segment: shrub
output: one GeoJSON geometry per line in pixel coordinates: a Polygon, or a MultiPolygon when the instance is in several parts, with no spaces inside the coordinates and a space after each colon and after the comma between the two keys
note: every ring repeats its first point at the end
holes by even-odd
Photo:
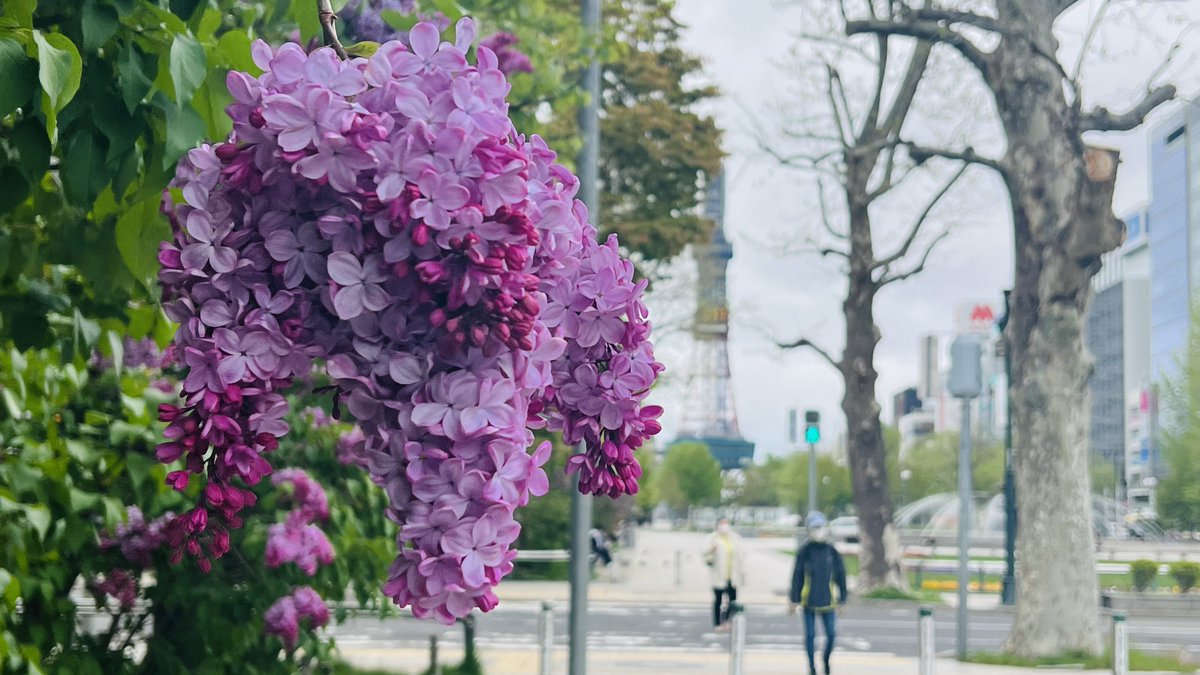
{"type": "Polygon", "coordinates": [[[1143,592],[1149,588],[1158,573],[1158,563],[1150,560],[1137,560],[1132,563],[1130,567],[1132,578],[1132,586],[1135,591],[1143,592]]]}
{"type": "Polygon", "coordinates": [[[1171,575],[1176,581],[1181,592],[1186,593],[1196,586],[1198,578],[1200,580],[1200,563],[1183,561],[1171,564],[1169,570],[1171,575]]]}

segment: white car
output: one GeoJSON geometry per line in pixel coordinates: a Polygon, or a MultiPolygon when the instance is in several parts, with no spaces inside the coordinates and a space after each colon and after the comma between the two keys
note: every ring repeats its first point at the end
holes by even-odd
{"type": "Polygon", "coordinates": [[[845,516],[833,519],[829,525],[830,540],[852,543],[856,543],[860,541],[860,534],[858,517],[853,516],[845,516]]]}

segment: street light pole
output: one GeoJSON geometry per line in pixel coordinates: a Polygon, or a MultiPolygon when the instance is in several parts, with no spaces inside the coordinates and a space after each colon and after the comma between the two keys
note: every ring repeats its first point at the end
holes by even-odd
{"type": "Polygon", "coordinates": [[[972,519],[971,446],[971,401],[979,396],[982,390],[981,345],[975,336],[959,335],[951,345],[951,366],[946,386],[953,397],[961,399],[962,415],[958,464],[958,484],[959,500],[958,523],[958,594],[956,649],[959,661],[966,659],[968,646],[968,619],[967,610],[969,575],[970,523],[972,519]]]}
{"type": "MultiPolygon", "coordinates": [[[[584,103],[579,113],[579,124],[583,143],[578,160],[581,198],[587,208],[591,224],[599,229],[598,175],[600,74],[596,51],[600,30],[600,0],[582,0],[581,20],[588,57],[588,63],[583,76],[584,103]]],[[[592,516],[592,497],[579,491],[577,472],[571,499],[571,525],[570,604],[568,618],[569,644],[568,675],[586,675],[586,656],[588,584],[590,580],[590,558],[589,533],[592,516]]],[[[575,448],[577,453],[584,453],[587,449],[581,444],[575,448]]]]}
{"type": "Polygon", "coordinates": [[[1005,569],[1001,587],[1001,599],[1003,605],[1015,605],[1015,542],[1017,525],[1015,479],[1013,468],[1012,402],[1011,389],[1012,360],[1011,351],[1005,331],[1010,317],[1011,309],[1010,302],[1011,290],[1004,291],[1005,313],[999,323],[1002,335],[1001,340],[1004,350],[1005,386],[1007,399],[1004,449],[1005,453],[1004,485],[1005,523],[1005,569]]]}
{"type": "Polygon", "coordinates": [[[810,514],[817,511],[817,489],[818,491],[817,477],[816,444],[809,442],[809,449],[808,478],[808,513],[810,514]]]}

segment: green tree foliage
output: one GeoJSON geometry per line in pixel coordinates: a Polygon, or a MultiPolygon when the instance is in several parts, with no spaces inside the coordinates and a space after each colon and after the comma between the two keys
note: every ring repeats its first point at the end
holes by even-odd
{"type": "Polygon", "coordinates": [[[1159,440],[1167,466],[1167,472],[1158,485],[1156,506],[1159,515],[1168,526],[1179,529],[1192,530],[1200,529],[1200,452],[1196,452],[1200,446],[1200,304],[1192,311],[1192,319],[1186,349],[1178,358],[1178,374],[1160,385],[1160,396],[1162,403],[1162,434],[1159,440]]]}
{"type": "MultiPolygon", "coordinates": [[[[799,513],[807,511],[808,495],[808,467],[809,457],[807,451],[799,451],[783,456],[770,456],[761,464],[752,465],[745,470],[742,484],[735,499],[737,504],[747,506],[782,506],[794,509],[799,513]]],[[[838,515],[849,512],[853,503],[853,497],[848,468],[842,459],[827,453],[817,455],[817,507],[829,515],[838,515]]]]}
{"type": "Polygon", "coordinates": [[[656,487],[662,499],[676,512],[685,513],[690,506],[714,506],[720,503],[722,483],[719,465],[703,443],[693,442],[681,442],[670,447],[662,463],[656,470],[656,487]]]}
{"type": "Polygon", "coordinates": [[[603,230],[617,232],[624,246],[649,260],[665,260],[677,255],[686,244],[707,239],[713,225],[695,214],[700,187],[719,170],[722,157],[720,132],[712,119],[697,112],[696,105],[718,94],[714,87],[692,85],[702,73],[702,61],[680,47],[681,23],[674,17],[674,0],[612,0],[604,6],[604,19],[618,46],[610,50],[603,63],[600,174],[601,223],[603,230]]]}

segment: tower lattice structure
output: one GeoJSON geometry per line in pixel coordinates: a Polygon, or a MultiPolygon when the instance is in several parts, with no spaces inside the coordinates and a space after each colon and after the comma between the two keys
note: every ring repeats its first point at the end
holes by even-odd
{"type": "Polygon", "coordinates": [[[697,266],[696,305],[692,329],[693,349],[688,371],[688,389],[680,440],[699,441],[706,444],[723,469],[737,468],[752,460],[754,445],[742,438],[736,416],[728,350],[729,316],[727,289],[727,270],[734,253],[724,229],[725,181],[723,174],[714,176],[707,188],[703,215],[714,224],[709,242],[693,246],[697,266]]]}

